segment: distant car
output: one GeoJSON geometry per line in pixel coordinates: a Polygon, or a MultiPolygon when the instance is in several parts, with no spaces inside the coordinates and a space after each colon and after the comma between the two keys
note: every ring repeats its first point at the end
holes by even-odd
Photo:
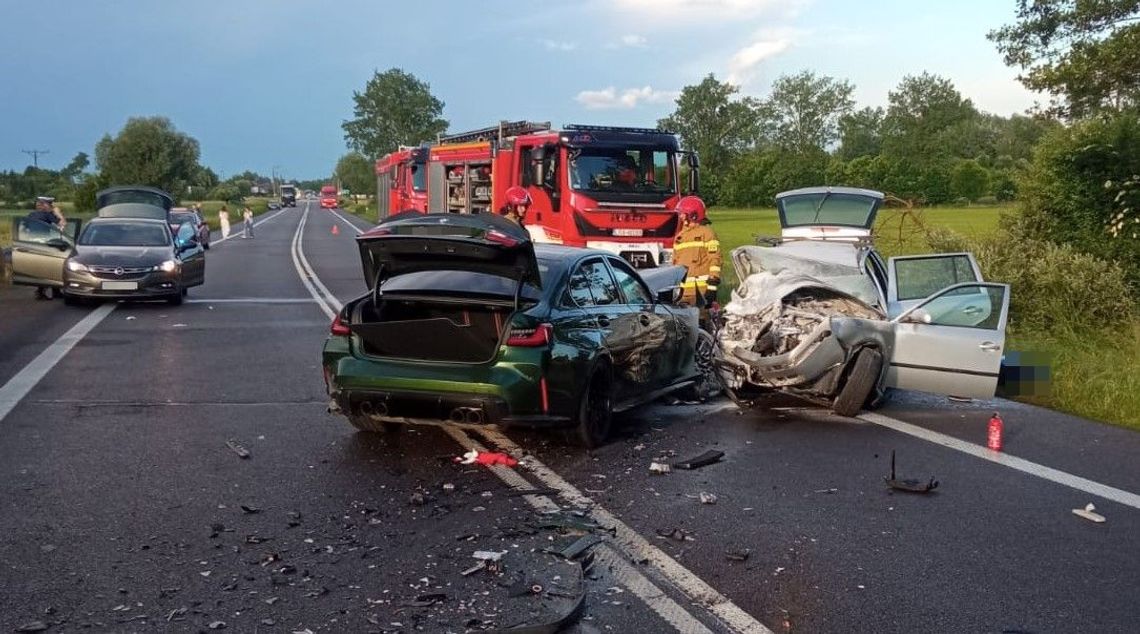
{"type": "Polygon", "coordinates": [[[724,322],[718,333],[719,356],[716,362],[726,387],[738,403],[745,403],[776,389],[829,407],[837,414],[853,417],[862,407],[880,404],[891,387],[986,399],[995,394],[1001,364],[1009,306],[1009,286],[985,282],[972,255],[964,252],[884,258],[871,245],[871,229],[884,197],[880,192],[849,188],[829,187],[794,190],[776,196],[782,236],[767,246],[742,246],[730,254],[740,283],[724,310],[724,322]]]}
{"type": "Polygon", "coordinates": [[[713,340],[698,329],[698,310],[675,305],[684,271],[663,271],[654,278],[665,288],[651,288],[627,262],[607,252],[550,245],[533,245],[525,229],[498,216],[406,213],[393,216],[357,239],[369,292],[347,303],[336,316],[323,350],[323,368],[332,406],[359,429],[373,431],[394,423],[570,427],[584,446],[603,444],[610,430],[612,414],[686,387],[697,393],[712,380],[713,340]]]}
{"type": "Polygon", "coordinates": [[[83,226],[77,240],[54,227],[34,221],[18,220],[14,231],[13,283],[61,288],[66,303],[74,304],[89,300],[118,299],[162,299],[176,305],[181,303],[187,288],[204,283],[204,249],[198,244],[190,224],[181,225],[178,234],[172,234],[168,223],[157,219],[120,217],[94,218],[83,226]]]}
{"type": "Polygon", "coordinates": [[[204,218],[197,212],[188,208],[172,208],[170,215],[170,226],[173,233],[177,234],[181,224],[188,223],[195,228],[196,238],[203,248],[208,250],[210,247],[210,229],[204,218]]]}
{"type": "Polygon", "coordinates": [[[267,203],[267,210],[278,210],[282,208],[282,204],[275,201],[271,201],[267,203]]]}

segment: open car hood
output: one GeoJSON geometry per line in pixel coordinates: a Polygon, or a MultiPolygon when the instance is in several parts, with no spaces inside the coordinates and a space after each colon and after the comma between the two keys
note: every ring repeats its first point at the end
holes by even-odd
{"type": "Polygon", "coordinates": [[[878,210],[884,199],[884,195],[877,191],[845,187],[813,187],[782,192],[775,197],[783,238],[792,238],[853,240],[870,236],[878,210]]]}
{"type": "Polygon", "coordinates": [[[533,244],[526,230],[509,220],[490,214],[475,215],[440,213],[424,214],[412,211],[392,216],[371,230],[357,237],[366,284],[372,289],[383,280],[411,272],[438,270],[472,271],[513,279],[541,289],[541,281],[533,244]]]}

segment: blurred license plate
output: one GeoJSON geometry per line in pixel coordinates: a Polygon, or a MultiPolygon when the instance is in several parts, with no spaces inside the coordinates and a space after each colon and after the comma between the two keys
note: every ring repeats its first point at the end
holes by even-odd
{"type": "Polygon", "coordinates": [[[116,281],[106,281],[102,283],[101,289],[106,290],[138,290],[138,282],[116,281]]]}
{"type": "Polygon", "coordinates": [[[643,229],[614,228],[612,234],[613,236],[620,237],[643,237],[643,229]]]}

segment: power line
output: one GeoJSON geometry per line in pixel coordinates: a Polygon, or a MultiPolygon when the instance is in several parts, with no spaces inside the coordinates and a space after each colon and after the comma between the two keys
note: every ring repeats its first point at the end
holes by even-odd
{"type": "Polygon", "coordinates": [[[33,161],[34,167],[38,168],[38,156],[42,154],[46,154],[50,153],[50,150],[21,150],[21,152],[33,156],[33,161]]]}

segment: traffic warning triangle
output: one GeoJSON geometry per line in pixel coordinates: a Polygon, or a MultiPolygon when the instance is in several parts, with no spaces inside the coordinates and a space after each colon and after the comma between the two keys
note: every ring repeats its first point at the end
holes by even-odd
{"type": "Polygon", "coordinates": [[[333,235],[338,235],[339,233],[339,229],[337,225],[333,224],[331,231],[332,236],[333,235]]]}

